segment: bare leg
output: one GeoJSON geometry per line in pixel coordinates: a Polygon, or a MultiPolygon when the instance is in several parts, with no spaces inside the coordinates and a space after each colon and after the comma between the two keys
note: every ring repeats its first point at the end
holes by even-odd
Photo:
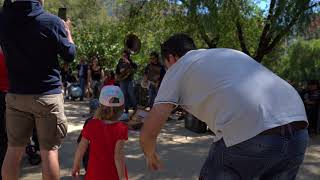
{"type": "Polygon", "coordinates": [[[59,180],[60,173],[58,155],[58,150],[49,150],[51,151],[44,150],[40,150],[42,161],[42,172],[43,180],[59,180]]]}
{"type": "Polygon", "coordinates": [[[20,163],[25,149],[24,147],[11,147],[9,146],[7,150],[7,151],[4,162],[2,168],[2,176],[3,180],[18,180],[19,176],[20,167],[20,163]]]}

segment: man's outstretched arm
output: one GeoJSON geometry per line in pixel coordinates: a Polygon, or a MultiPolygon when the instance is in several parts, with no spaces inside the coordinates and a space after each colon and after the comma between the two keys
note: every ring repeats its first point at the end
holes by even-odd
{"type": "Polygon", "coordinates": [[[152,109],[148,115],[145,119],[143,127],[140,134],[140,145],[144,153],[147,160],[148,167],[152,170],[159,170],[161,165],[158,156],[156,153],[156,144],[157,138],[161,130],[169,116],[175,105],[167,103],[162,103],[160,104],[155,104],[152,109]]]}

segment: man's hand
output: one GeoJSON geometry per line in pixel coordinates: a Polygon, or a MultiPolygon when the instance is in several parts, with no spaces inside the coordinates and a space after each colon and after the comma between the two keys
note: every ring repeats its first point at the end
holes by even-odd
{"type": "Polygon", "coordinates": [[[66,21],[62,20],[64,24],[65,29],[67,33],[67,37],[69,41],[69,42],[74,44],[74,42],[71,34],[71,30],[72,24],[70,18],[66,18],[68,19],[66,21]]]}
{"type": "Polygon", "coordinates": [[[165,103],[161,104],[155,104],[150,112],[146,118],[145,118],[143,127],[140,134],[140,145],[146,157],[148,167],[152,170],[158,170],[162,167],[160,162],[159,157],[156,153],[156,141],[161,129],[164,125],[170,114],[174,106],[173,104],[165,103]]]}
{"type": "Polygon", "coordinates": [[[156,154],[158,153],[153,153],[152,155],[148,156],[146,156],[147,165],[150,170],[154,171],[161,170],[163,166],[158,155],[156,154]]]}
{"type": "Polygon", "coordinates": [[[67,32],[71,32],[72,24],[70,18],[66,18],[68,19],[66,21],[62,20],[64,23],[65,29],[67,32]]]}

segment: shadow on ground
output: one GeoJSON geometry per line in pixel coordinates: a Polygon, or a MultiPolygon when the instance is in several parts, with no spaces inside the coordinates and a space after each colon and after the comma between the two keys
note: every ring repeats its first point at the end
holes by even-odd
{"type": "MultiPolygon", "coordinates": [[[[183,120],[171,120],[166,125],[159,138],[159,145],[157,148],[163,162],[164,168],[160,172],[152,173],[147,170],[144,157],[139,145],[139,131],[129,131],[129,140],[126,146],[126,162],[129,174],[129,179],[134,180],[194,180],[198,179],[198,174],[212,142],[212,137],[209,133],[201,134],[192,133],[184,128],[183,120]]],[[[69,133],[60,150],[61,178],[63,180],[72,180],[71,171],[75,148],[76,150],[76,141],[81,131],[84,122],[88,117],[89,108],[88,107],[87,102],[69,102],[71,101],[65,103],[65,110],[69,120],[69,133]]],[[[320,180],[320,135],[312,137],[306,154],[304,163],[299,172],[297,180],[320,180]]],[[[22,168],[21,179],[24,180],[36,180],[41,179],[41,170],[40,166],[30,166],[24,157],[22,168]]],[[[81,174],[84,174],[83,169],[81,174]]]]}

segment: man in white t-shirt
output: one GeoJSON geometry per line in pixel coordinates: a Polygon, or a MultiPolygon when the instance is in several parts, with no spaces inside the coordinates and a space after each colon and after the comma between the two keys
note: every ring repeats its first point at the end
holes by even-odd
{"type": "Polygon", "coordinates": [[[156,151],[156,139],[172,110],[179,105],[202,121],[206,122],[208,126],[215,134],[214,140],[207,158],[200,173],[200,179],[210,180],[215,179],[271,179],[294,179],[303,160],[308,141],[308,134],[306,128],[308,124],[303,103],[299,95],[294,88],[285,81],[244,53],[235,50],[219,48],[215,49],[203,49],[197,50],[192,39],[184,34],[178,34],[171,37],[161,45],[162,56],[168,69],[161,85],[153,107],[145,122],[140,138],[140,143],[146,157],[149,168],[156,170],[160,168],[160,161],[156,151]]]}

